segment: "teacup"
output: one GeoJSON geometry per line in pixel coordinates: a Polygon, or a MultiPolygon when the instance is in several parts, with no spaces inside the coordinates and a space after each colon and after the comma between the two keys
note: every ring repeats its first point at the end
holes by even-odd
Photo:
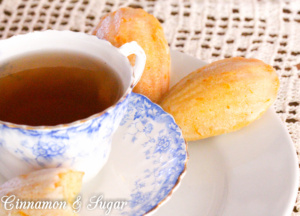
{"type": "Polygon", "coordinates": [[[125,44],[119,48],[112,46],[109,42],[99,39],[95,36],[68,31],[59,31],[49,30],[42,32],[35,32],[17,36],[4,40],[0,41],[0,77],[8,75],[6,68],[10,68],[14,58],[18,57],[27,56],[33,53],[44,53],[48,51],[57,51],[55,52],[67,51],[73,54],[87,55],[99,60],[110,66],[120,77],[123,87],[122,94],[115,104],[104,110],[89,117],[65,124],[61,124],[53,126],[38,126],[22,125],[4,121],[0,121],[0,173],[7,178],[11,178],[28,172],[37,169],[52,167],[66,167],[85,172],[84,180],[87,181],[96,175],[101,169],[107,161],[110,153],[112,137],[120,122],[126,109],[128,98],[133,88],[139,80],[143,72],[146,60],[145,54],[143,50],[136,42],[132,42],[125,44]],[[126,57],[134,53],[136,56],[135,66],[133,68],[126,57]]]}

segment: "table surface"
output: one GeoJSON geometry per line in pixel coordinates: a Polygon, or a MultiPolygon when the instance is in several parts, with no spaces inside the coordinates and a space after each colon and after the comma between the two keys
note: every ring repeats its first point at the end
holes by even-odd
{"type": "MultiPolygon", "coordinates": [[[[173,0],[51,0],[0,0],[0,39],[5,39],[18,34],[49,29],[78,31],[90,33],[99,21],[101,16],[124,6],[144,9],[155,16],[161,22],[171,49],[178,50],[209,62],[234,56],[253,57],[260,59],[274,67],[280,77],[281,84],[277,100],[274,105],[275,110],[288,129],[298,154],[300,147],[300,4],[298,0],[273,1],[267,0],[207,0],[201,1],[173,0]]],[[[300,197],[299,193],[292,215],[300,215],[300,197]]]]}

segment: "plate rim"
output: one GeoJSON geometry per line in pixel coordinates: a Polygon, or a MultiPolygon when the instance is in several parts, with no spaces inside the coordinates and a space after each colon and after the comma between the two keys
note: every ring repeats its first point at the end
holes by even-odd
{"type": "Polygon", "coordinates": [[[293,163],[294,166],[290,168],[294,170],[293,175],[294,173],[294,178],[291,179],[292,186],[290,187],[294,189],[290,192],[290,196],[288,201],[287,202],[285,210],[284,209],[285,215],[291,214],[295,205],[297,199],[299,184],[300,186],[299,179],[300,175],[299,168],[299,160],[297,155],[297,151],[295,147],[295,145],[291,137],[287,128],[280,118],[277,114],[273,103],[269,109],[272,113],[274,117],[279,124],[283,133],[285,134],[286,138],[288,141],[288,146],[290,151],[292,151],[291,156],[293,163]]]}

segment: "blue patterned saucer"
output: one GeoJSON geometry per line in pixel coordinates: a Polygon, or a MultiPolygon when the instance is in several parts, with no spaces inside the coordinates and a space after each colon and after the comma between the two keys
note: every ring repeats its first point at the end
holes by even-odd
{"type": "Polygon", "coordinates": [[[90,202],[91,197],[102,195],[102,204],[106,201],[115,201],[125,200],[129,201],[123,210],[112,209],[109,215],[123,215],[137,216],[146,214],[152,212],[159,206],[169,198],[174,190],[179,184],[185,172],[187,160],[187,146],[180,129],[176,124],[172,116],[163,111],[161,107],[153,103],[147,98],[141,95],[132,93],[128,105],[128,109],[118,129],[113,138],[112,149],[110,157],[106,165],[96,178],[84,185],[82,194],[83,208],[79,215],[105,215],[105,210],[98,208],[89,211],[86,207],[90,202]]]}

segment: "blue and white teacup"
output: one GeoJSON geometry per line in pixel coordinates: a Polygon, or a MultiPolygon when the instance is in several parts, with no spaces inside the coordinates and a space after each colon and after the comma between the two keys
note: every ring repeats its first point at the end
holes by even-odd
{"type": "Polygon", "coordinates": [[[0,41],[0,77],[8,74],[5,68],[10,67],[11,61],[16,57],[24,56],[34,53],[45,53],[48,51],[64,51],[91,56],[109,65],[119,76],[123,85],[123,93],[118,102],[101,112],[84,119],[80,119],[72,123],[53,126],[32,126],[15,124],[8,122],[0,121],[0,171],[3,176],[10,178],[38,169],[50,167],[67,167],[85,172],[85,182],[95,176],[101,169],[107,161],[110,153],[112,137],[120,122],[126,109],[128,98],[133,88],[139,80],[143,72],[146,60],[145,54],[142,48],[135,42],[128,43],[119,48],[112,46],[109,42],[99,39],[95,36],[68,31],[59,31],[50,30],[42,32],[35,32],[12,37],[12,38],[0,41]],[[133,68],[126,57],[134,53],[136,56],[135,66],[133,68]]]}

